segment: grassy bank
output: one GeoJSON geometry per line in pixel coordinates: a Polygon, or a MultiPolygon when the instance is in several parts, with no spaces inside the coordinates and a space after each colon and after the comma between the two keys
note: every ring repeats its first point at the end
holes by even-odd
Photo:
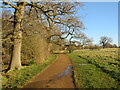
{"type": "Polygon", "coordinates": [[[86,50],[82,50],[78,51],[68,54],[70,57],[74,66],[74,76],[76,84],[78,88],[119,88],[120,73],[119,70],[120,68],[119,59],[117,55],[118,55],[118,51],[117,50],[119,49],[105,49],[101,50],[92,50],[94,51],[86,50]]]}
{"type": "Polygon", "coordinates": [[[20,88],[26,83],[34,76],[36,75],[41,71],[45,69],[48,65],[52,64],[55,60],[57,55],[54,54],[52,55],[47,59],[49,60],[44,61],[42,64],[36,65],[35,64],[30,66],[27,66],[23,68],[20,70],[18,70],[12,71],[8,73],[3,76],[2,77],[2,88],[20,88]]]}

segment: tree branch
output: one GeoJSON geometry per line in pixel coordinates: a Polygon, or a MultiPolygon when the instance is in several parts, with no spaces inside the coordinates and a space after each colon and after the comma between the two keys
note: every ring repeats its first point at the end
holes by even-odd
{"type": "Polygon", "coordinates": [[[8,7],[0,6],[0,8],[11,8],[13,7],[8,7]]]}
{"type": "Polygon", "coordinates": [[[0,20],[9,21],[10,22],[14,22],[14,20],[6,19],[0,18],[0,20]]]}
{"type": "Polygon", "coordinates": [[[8,5],[9,5],[13,8],[18,9],[17,6],[16,6],[11,3],[7,2],[3,2],[3,4],[8,5]]]}

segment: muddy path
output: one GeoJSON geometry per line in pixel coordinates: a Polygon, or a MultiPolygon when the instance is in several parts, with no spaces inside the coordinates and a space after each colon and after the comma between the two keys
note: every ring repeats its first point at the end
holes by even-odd
{"type": "Polygon", "coordinates": [[[41,73],[39,74],[34,78],[27,84],[22,88],[75,88],[74,79],[73,81],[72,74],[72,66],[70,60],[68,56],[64,54],[58,54],[56,61],[41,73]]]}

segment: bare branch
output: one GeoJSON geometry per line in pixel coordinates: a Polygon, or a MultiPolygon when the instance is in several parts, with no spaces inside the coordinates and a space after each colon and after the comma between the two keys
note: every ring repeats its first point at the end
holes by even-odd
{"type": "Polygon", "coordinates": [[[9,21],[10,22],[14,22],[14,20],[6,19],[0,18],[0,20],[9,21]]]}
{"type": "Polygon", "coordinates": [[[17,6],[16,6],[11,3],[7,2],[3,2],[3,4],[8,5],[9,5],[13,8],[18,9],[17,6]]]}
{"type": "Polygon", "coordinates": [[[8,7],[0,6],[0,8],[11,8],[13,7],[8,7]]]}

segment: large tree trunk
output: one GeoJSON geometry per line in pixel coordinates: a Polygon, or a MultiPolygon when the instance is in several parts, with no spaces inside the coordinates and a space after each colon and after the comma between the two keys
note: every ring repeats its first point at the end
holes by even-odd
{"type": "Polygon", "coordinates": [[[11,61],[10,70],[20,69],[21,67],[21,51],[22,37],[22,24],[24,15],[24,11],[25,5],[24,4],[26,3],[22,2],[18,2],[17,5],[17,7],[19,8],[15,9],[15,15],[14,20],[15,18],[14,27],[14,39],[13,46],[14,44],[13,49],[13,51],[11,61]]]}

